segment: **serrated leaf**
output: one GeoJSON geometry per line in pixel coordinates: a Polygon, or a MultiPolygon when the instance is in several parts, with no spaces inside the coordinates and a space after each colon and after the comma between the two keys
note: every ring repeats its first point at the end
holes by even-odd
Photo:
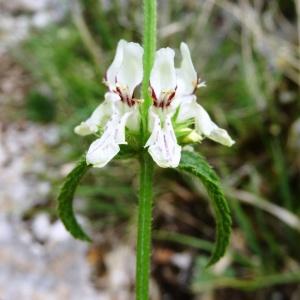
{"type": "Polygon", "coordinates": [[[216,240],[212,254],[210,259],[207,266],[209,266],[215,263],[224,255],[227,246],[229,242],[231,230],[231,217],[230,210],[228,206],[227,202],[221,189],[218,177],[212,168],[207,162],[200,154],[194,152],[184,151],[182,153],[181,160],[179,165],[179,169],[183,170],[198,177],[202,182],[205,187],[212,202],[212,205],[216,222],[216,240]]]}
{"type": "Polygon", "coordinates": [[[73,209],[73,200],[76,189],[80,181],[90,167],[86,163],[85,154],[78,162],[75,167],[67,176],[60,190],[58,198],[58,204],[57,211],[58,209],[58,214],[65,227],[72,235],[74,237],[78,239],[87,241],[91,241],[91,239],[83,230],[77,221],[73,209]]]}

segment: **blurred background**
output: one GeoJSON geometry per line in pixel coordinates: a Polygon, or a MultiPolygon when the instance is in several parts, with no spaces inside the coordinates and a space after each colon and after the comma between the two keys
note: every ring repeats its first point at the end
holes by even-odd
{"type": "MultiPolygon", "coordinates": [[[[300,0],[239,0],[160,0],[158,4],[158,47],[168,46],[178,49],[181,41],[188,42],[200,77],[207,82],[207,88],[198,91],[198,99],[220,126],[227,129],[237,143],[231,148],[222,147],[207,140],[196,147],[215,168],[221,179],[233,216],[233,228],[231,242],[225,257],[211,269],[204,269],[213,245],[215,226],[207,195],[199,182],[172,169],[156,170],[151,295],[151,300],[232,300],[243,299],[300,300],[300,294],[300,65],[300,0]]],[[[73,132],[74,126],[87,117],[102,99],[105,91],[101,78],[113,57],[119,38],[141,42],[143,21],[141,1],[135,0],[0,0],[0,300],[46,300],[76,299],[133,300],[135,263],[137,164],[131,161],[114,162],[104,169],[90,171],[77,191],[75,205],[78,216],[95,241],[91,244],[75,241],[64,229],[57,217],[55,201],[60,184],[81,154],[87,149],[91,139],[76,136],[73,132]]]]}

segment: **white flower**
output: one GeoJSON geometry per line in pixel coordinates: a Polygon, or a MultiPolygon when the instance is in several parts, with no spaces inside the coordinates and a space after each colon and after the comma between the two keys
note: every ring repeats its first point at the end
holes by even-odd
{"type": "Polygon", "coordinates": [[[197,133],[203,138],[206,137],[227,146],[231,146],[234,142],[230,137],[226,130],[219,128],[211,119],[208,114],[201,105],[196,102],[195,90],[201,86],[205,86],[205,83],[199,81],[193,65],[188,47],[185,43],[182,43],[180,49],[181,50],[182,60],[180,68],[176,69],[174,65],[174,51],[169,48],[164,48],[157,51],[154,64],[150,78],[150,84],[152,92],[153,105],[150,109],[149,116],[149,127],[151,134],[145,146],[150,148],[148,150],[154,161],[161,167],[177,167],[180,161],[181,151],[181,147],[178,145],[173,127],[177,123],[181,123],[192,119],[197,133]],[[173,115],[176,119],[172,123],[173,115]]]}
{"type": "MultiPolygon", "coordinates": [[[[205,86],[204,82],[199,81],[191,59],[190,53],[187,45],[182,43],[180,48],[182,56],[181,68],[176,69],[174,63],[175,52],[169,48],[163,48],[156,52],[154,65],[151,72],[150,81],[153,103],[149,111],[149,129],[151,134],[145,146],[156,163],[162,167],[177,167],[180,161],[182,147],[178,144],[174,127],[179,135],[184,133],[182,141],[200,141],[206,137],[227,146],[231,146],[234,142],[225,130],[218,127],[210,118],[208,114],[201,105],[196,102],[195,90],[201,86],[205,86]],[[189,124],[193,124],[193,128],[188,128],[189,124]]],[[[115,57],[105,75],[104,82],[107,86],[109,91],[105,94],[105,101],[97,107],[90,117],[75,128],[75,132],[80,135],[103,134],[91,144],[86,157],[87,163],[97,167],[103,167],[119,152],[121,144],[126,144],[126,128],[134,132],[139,132],[140,119],[138,105],[139,101],[134,96],[135,89],[141,83],[143,76],[143,66],[142,62],[143,50],[139,44],[131,43],[121,40],[118,45],[115,57]]]]}
{"type": "Polygon", "coordinates": [[[143,75],[143,69],[142,62],[143,50],[139,44],[128,42],[121,40],[118,45],[115,57],[111,65],[107,71],[104,81],[110,90],[105,95],[105,101],[99,105],[88,119],[75,128],[75,133],[82,135],[86,135],[96,133],[104,128],[102,135],[91,144],[86,157],[87,163],[91,164],[95,167],[104,167],[120,150],[119,144],[126,144],[125,131],[126,127],[134,131],[138,131],[139,127],[139,116],[137,104],[137,99],[134,98],[134,89],[141,83],[143,75]]]}
{"type": "Polygon", "coordinates": [[[175,111],[170,105],[175,95],[177,83],[176,80],[176,72],[174,64],[174,58],[175,54],[173,50],[169,48],[164,48],[157,51],[156,53],[154,65],[150,77],[150,84],[152,91],[153,105],[150,109],[149,116],[149,122],[151,134],[145,146],[150,148],[148,150],[154,161],[161,167],[177,167],[180,160],[181,147],[177,143],[177,142],[171,119],[175,111]]]}

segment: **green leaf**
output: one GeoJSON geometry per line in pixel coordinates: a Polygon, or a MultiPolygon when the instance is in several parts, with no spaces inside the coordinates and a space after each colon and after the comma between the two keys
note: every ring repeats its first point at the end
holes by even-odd
{"type": "Polygon", "coordinates": [[[85,174],[90,167],[86,163],[85,154],[78,162],[75,167],[67,176],[61,188],[58,198],[58,204],[57,211],[58,209],[58,214],[63,223],[65,227],[72,235],[74,237],[78,239],[87,241],[91,241],[91,239],[83,230],[77,221],[73,209],[73,202],[74,194],[79,183],[81,179],[85,174]]]}
{"type": "Polygon", "coordinates": [[[211,257],[208,263],[208,267],[209,266],[217,262],[224,254],[229,241],[231,230],[231,216],[229,208],[226,200],[222,191],[220,187],[220,183],[216,174],[212,168],[200,154],[194,152],[184,151],[182,153],[179,169],[183,170],[196,176],[201,180],[205,187],[212,202],[216,223],[216,240],[211,257]]]}

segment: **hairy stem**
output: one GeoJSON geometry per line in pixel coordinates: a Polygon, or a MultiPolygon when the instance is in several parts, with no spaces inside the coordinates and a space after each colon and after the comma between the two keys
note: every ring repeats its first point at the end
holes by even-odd
{"type": "Polygon", "coordinates": [[[148,152],[144,151],[141,155],[140,164],[140,183],[138,215],[138,227],[137,248],[136,271],[136,300],[148,300],[149,282],[150,273],[151,241],[151,234],[152,212],[152,197],[153,171],[154,169],[153,162],[148,152]]]}
{"type": "MultiPolygon", "coordinates": [[[[139,195],[138,218],[137,256],[136,263],[136,300],[148,300],[149,298],[150,257],[151,253],[151,233],[152,211],[152,197],[153,174],[154,166],[151,158],[147,151],[142,150],[140,161],[140,188],[139,195]]],[[[143,68],[144,76],[142,86],[142,96],[144,100],[140,110],[141,116],[141,131],[142,135],[141,144],[143,148],[148,137],[148,111],[152,101],[149,92],[149,85],[150,75],[153,64],[156,47],[156,0],[143,0],[144,14],[144,26],[143,45],[144,49],[143,68]]]]}
{"type": "Polygon", "coordinates": [[[142,127],[142,137],[143,135],[142,143],[144,144],[147,138],[148,132],[148,111],[150,106],[152,102],[151,98],[149,94],[149,85],[150,75],[153,64],[156,47],[156,22],[157,24],[156,15],[156,0],[143,0],[144,14],[144,22],[143,45],[144,49],[143,66],[144,76],[142,86],[142,95],[144,102],[141,107],[142,127]]]}

